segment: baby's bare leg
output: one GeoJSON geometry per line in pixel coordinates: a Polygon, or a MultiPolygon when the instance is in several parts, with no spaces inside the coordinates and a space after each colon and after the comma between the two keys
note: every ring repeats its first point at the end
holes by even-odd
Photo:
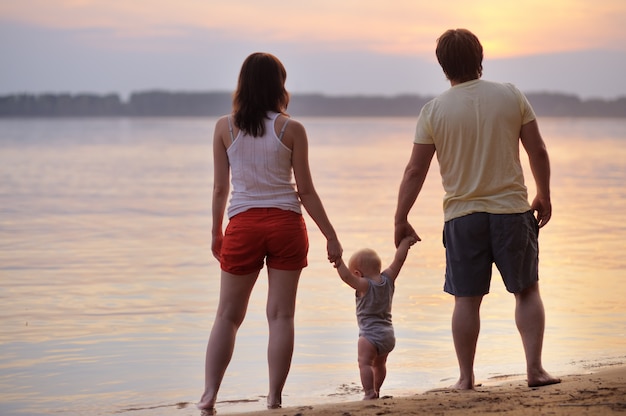
{"type": "Polygon", "coordinates": [[[387,370],[386,369],[386,364],[387,358],[389,354],[388,353],[383,355],[379,355],[375,358],[373,367],[374,373],[374,386],[378,396],[380,394],[381,387],[386,377],[387,370]]]}
{"type": "Polygon", "coordinates": [[[358,344],[358,360],[360,372],[360,376],[364,392],[363,400],[369,400],[378,398],[378,392],[375,386],[375,373],[374,364],[378,354],[375,346],[364,337],[359,337],[358,344]]]}

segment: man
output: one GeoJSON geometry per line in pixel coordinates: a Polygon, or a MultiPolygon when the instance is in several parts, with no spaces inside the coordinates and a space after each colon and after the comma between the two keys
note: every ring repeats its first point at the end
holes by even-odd
{"type": "Polygon", "coordinates": [[[561,382],[545,371],[541,362],[545,317],[538,286],[538,232],[551,218],[549,157],[533,111],[525,96],[513,85],[481,80],[483,49],[477,37],[467,29],[447,30],[437,41],[436,56],[452,87],[422,107],[418,120],[412,153],[400,186],[395,221],[395,244],[406,236],[419,237],[408,221],[408,215],[422,187],[433,156],[437,153],[444,190],[444,244],[446,251],[445,291],[455,296],[455,305],[452,318],[452,333],[461,375],[454,389],[473,389],[475,384],[473,366],[480,325],[479,311],[483,296],[489,292],[492,264],[496,264],[508,291],[515,295],[516,302],[515,319],[524,347],[527,365],[527,382],[530,387],[542,386],[561,382]],[[528,156],[538,192],[530,205],[518,153],[520,140],[528,156]]]}

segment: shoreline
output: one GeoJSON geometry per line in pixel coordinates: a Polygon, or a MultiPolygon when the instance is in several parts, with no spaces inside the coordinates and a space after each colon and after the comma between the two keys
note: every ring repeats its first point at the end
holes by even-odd
{"type": "Polygon", "coordinates": [[[548,414],[558,416],[575,415],[626,414],[626,364],[620,363],[615,365],[603,367],[594,372],[561,376],[562,383],[539,387],[528,387],[525,379],[502,379],[478,387],[473,391],[458,391],[442,388],[432,389],[422,393],[396,397],[386,396],[377,400],[305,405],[277,409],[235,413],[228,413],[232,416],[334,416],[419,415],[476,415],[491,414],[515,416],[523,415],[548,414]]]}

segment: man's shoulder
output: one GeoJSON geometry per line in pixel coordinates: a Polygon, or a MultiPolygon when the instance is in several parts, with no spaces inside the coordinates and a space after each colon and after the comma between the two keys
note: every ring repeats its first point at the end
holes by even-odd
{"type": "Polygon", "coordinates": [[[479,80],[482,82],[479,84],[484,86],[484,88],[488,88],[504,90],[513,91],[511,92],[519,93],[519,90],[516,85],[510,82],[500,82],[488,80],[479,80]]]}

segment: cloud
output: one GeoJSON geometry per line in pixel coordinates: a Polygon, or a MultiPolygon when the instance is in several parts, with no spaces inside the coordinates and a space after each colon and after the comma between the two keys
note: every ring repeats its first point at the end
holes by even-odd
{"type": "Polygon", "coordinates": [[[626,51],[626,32],[622,29],[626,17],[626,4],[621,0],[603,0],[597,3],[586,0],[528,0],[522,3],[508,0],[475,0],[469,8],[465,0],[449,0],[443,3],[426,0],[399,0],[389,3],[373,0],[318,0],[314,2],[283,2],[256,0],[178,0],[144,0],[122,1],[98,0],[22,0],[0,2],[0,17],[8,22],[58,29],[83,29],[100,28],[110,30],[119,39],[130,36],[152,38],[185,28],[199,28],[223,33],[227,39],[251,40],[260,39],[273,43],[319,43],[332,49],[349,47],[379,53],[429,56],[435,38],[448,28],[465,27],[476,33],[494,58],[498,57],[594,49],[614,49],[626,51]]]}

